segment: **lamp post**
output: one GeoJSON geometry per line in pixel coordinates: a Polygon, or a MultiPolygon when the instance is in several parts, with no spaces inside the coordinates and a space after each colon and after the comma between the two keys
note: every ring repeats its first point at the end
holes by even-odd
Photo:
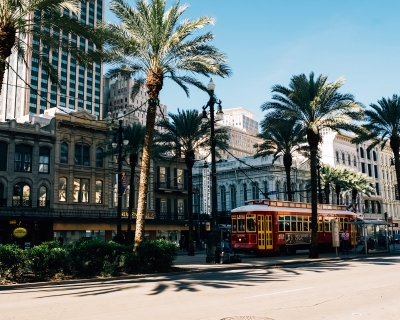
{"type": "Polygon", "coordinates": [[[217,102],[218,107],[216,114],[218,120],[222,120],[223,114],[220,99],[218,103],[214,94],[215,86],[211,78],[207,87],[209,96],[209,100],[206,106],[203,106],[203,111],[202,122],[205,123],[210,122],[211,154],[211,173],[212,177],[211,182],[211,224],[207,239],[207,252],[206,263],[217,263],[220,259],[221,247],[220,234],[218,226],[217,188],[216,179],[216,148],[214,114],[214,106],[217,102]],[[206,110],[209,107],[210,115],[210,120],[208,118],[206,110]]]}
{"type": "MultiPolygon", "coordinates": [[[[120,109],[117,117],[119,121],[118,129],[114,131],[114,135],[112,145],[112,149],[118,149],[118,182],[117,186],[118,190],[117,215],[117,234],[115,239],[117,243],[122,243],[122,229],[121,225],[122,211],[122,163],[123,161],[122,156],[122,152],[123,146],[128,144],[130,140],[123,140],[123,134],[124,128],[122,127],[124,115],[120,109]]],[[[110,121],[110,113],[107,117],[109,123],[113,123],[113,120],[110,121]]]]}

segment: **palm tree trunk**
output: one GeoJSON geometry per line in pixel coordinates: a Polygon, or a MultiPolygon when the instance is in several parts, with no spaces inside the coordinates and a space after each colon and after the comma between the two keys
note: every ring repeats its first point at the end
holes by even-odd
{"type": "Polygon", "coordinates": [[[192,171],[194,163],[194,151],[191,151],[185,154],[185,160],[188,172],[188,204],[189,226],[189,245],[188,256],[194,256],[194,233],[193,226],[194,228],[193,206],[193,182],[192,171]]]}
{"type": "Polygon", "coordinates": [[[286,154],[283,156],[283,160],[286,174],[286,180],[288,196],[288,201],[293,201],[292,198],[291,182],[291,178],[290,173],[291,175],[292,156],[290,154],[286,154]]]}
{"type": "Polygon", "coordinates": [[[317,180],[317,163],[318,145],[320,141],[320,136],[311,130],[307,130],[307,138],[310,148],[310,163],[311,185],[311,206],[312,210],[311,219],[311,240],[309,258],[318,258],[318,245],[317,232],[318,228],[317,219],[318,212],[317,211],[318,196],[317,187],[318,189],[317,180]]]}
{"type": "Polygon", "coordinates": [[[132,245],[132,216],[134,197],[134,181],[135,169],[137,164],[137,160],[138,158],[137,154],[130,154],[130,163],[129,163],[131,168],[130,187],[129,205],[128,212],[128,217],[127,238],[127,243],[128,245],[132,245]]]}
{"type": "Polygon", "coordinates": [[[339,205],[340,203],[340,197],[341,187],[339,185],[335,185],[336,199],[336,204],[339,205]]]}
{"type": "Polygon", "coordinates": [[[16,39],[16,30],[13,28],[7,25],[0,27],[0,95],[2,91],[2,88],[3,80],[6,68],[6,59],[11,55],[16,39]]]}
{"type": "Polygon", "coordinates": [[[153,144],[155,123],[157,107],[159,102],[159,94],[163,85],[163,74],[158,74],[154,72],[150,71],[147,76],[146,83],[147,91],[149,96],[147,114],[145,134],[142,156],[139,191],[136,224],[135,241],[134,248],[136,249],[144,239],[145,221],[147,206],[148,183],[149,181],[151,153],[153,144]]]}
{"type": "Polygon", "coordinates": [[[390,139],[390,145],[392,149],[394,156],[394,160],[395,168],[397,183],[397,189],[399,196],[400,194],[400,160],[399,156],[400,146],[400,137],[396,136],[395,136],[390,139]]]}

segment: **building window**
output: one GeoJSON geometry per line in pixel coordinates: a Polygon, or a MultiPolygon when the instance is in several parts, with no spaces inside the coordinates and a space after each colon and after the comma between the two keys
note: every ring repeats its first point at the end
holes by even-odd
{"type": "Polygon", "coordinates": [[[347,156],[348,163],[349,167],[351,164],[351,160],[350,155],[347,156]]]}
{"type": "Polygon", "coordinates": [[[50,153],[50,149],[45,147],[40,147],[39,152],[39,172],[42,173],[49,173],[50,153]]]}
{"type": "Polygon", "coordinates": [[[243,196],[244,202],[247,201],[247,185],[245,184],[243,184],[243,196]]]}
{"type": "Polygon", "coordinates": [[[378,169],[377,165],[374,165],[374,172],[375,178],[378,178],[378,169]]]}
{"type": "Polygon", "coordinates": [[[375,183],[375,185],[376,195],[380,195],[379,183],[375,183]]]}
{"type": "Polygon", "coordinates": [[[365,163],[361,163],[361,167],[362,173],[365,173],[366,172],[365,167],[365,163]]]}
{"type": "Polygon", "coordinates": [[[101,148],[97,148],[96,151],[96,167],[101,168],[103,167],[103,149],[101,148]]]}
{"type": "Polygon", "coordinates": [[[342,159],[342,163],[345,164],[345,155],[343,152],[341,155],[342,159]]]}
{"type": "Polygon", "coordinates": [[[252,184],[252,199],[255,200],[259,200],[260,196],[259,198],[259,190],[258,183],[256,182],[252,184]]]}
{"type": "Polygon", "coordinates": [[[184,212],[184,200],[182,199],[178,199],[177,202],[177,210],[178,214],[183,214],[184,212]]]}
{"type": "Polygon", "coordinates": [[[264,181],[264,197],[267,198],[268,198],[268,194],[269,190],[268,185],[268,181],[264,181]]]}
{"type": "Polygon", "coordinates": [[[336,151],[336,162],[339,162],[339,153],[340,152],[336,151]]]}
{"type": "Polygon", "coordinates": [[[23,182],[22,182],[20,183],[19,183],[14,186],[13,199],[13,206],[18,206],[29,207],[31,206],[30,195],[30,186],[23,182]]]}
{"type": "Polygon", "coordinates": [[[377,161],[377,155],[375,151],[373,151],[373,160],[376,161],[377,161]]]}
{"type": "Polygon", "coordinates": [[[79,165],[90,166],[90,146],[86,144],[80,143],[76,143],[75,146],[75,164],[79,165]]]}
{"type": "Polygon", "coordinates": [[[366,151],[367,159],[370,160],[371,159],[370,154],[370,150],[367,149],[366,151]]]}
{"type": "Polygon", "coordinates": [[[355,168],[357,165],[357,161],[355,155],[353,158],[353,164],[355,168]]]}
{"type": "MultiPolygon", "coordinates": [[[[95,203],[99,204],[103,203],[103,182],[101,180],[97,180],[96,183],[96,190],[95,199],[95,203]]],[[[126,194],[129,195],[129,192],[126,194]]],[[[128,200],[129,202],[129,197],[128,200]]]]}
{"type": "Polygon", "coordinates": [[[226,191],[225,187],[221,187],[220,192],[220,199],[221,207],[221,211],[226,211],[226,191]]]}
{"type": "Polygon", "coordinates": [[[371,178],[372,176],[372,169],[371,164],[368,164],[368,174],[371,178]]]}
{"type": "Polygon", "coordinates": [[[159,167],[160,171],[159,180],[159,182],[161,182],[165,183],[166,181],[166,168],[164,167],[159,167]]]}
{"type": "Polygon", "coordinates": [[[31,172],[32,153],[32,149],[28,146],[18,145],[17,147],[16,145],[15,158],[15,171],[18,172],[31,172]]]}
{"type": "MultiPolygon", "coordinates": [[[[2,158],[0,162],[0,171],[7,171],[7,167],[8,151],[8,144],[4,142],[0,142],[0,155],[2,155],[2,158]]],[[[1,196],[0,194],[0,198],[2,198],[1,196]]]]}
{"type": "Polygon", "coordinates": [[[177,180],[177,185],[178,189],[182,189],[183,187],[183,170],[181,169],[177,169],[176,174],[177,172],[176,182],[177,180]]]}
{"type": "Polygon", "coordinates": [[[236,207],[236,188],[235,186],[231,186],[230,189],[230,193],[231,205],[231,209],[237,208],[236,207]]]}
{"type": "Polygon", "coordinates": [[[67,200],[67,178],[63,177],[60,177],[59,182],[59,202],[66,202],[67,200]]]}
{"type": "Polygon", "coordinates": [[[74,178],[74,190],[73,201],[75,202],[84,203],[88,203],[89,201],[89,179],[84,179],[74,178]]]}
{"type": "Polygon", "coordinates": [[[363,158],[364,158],[364,150],[361,146],[360,148],[360,157],[363,158]]]}
{"type": "Polygon", "coordinates": [[[38,207],[47,207],[47,188],[45,186],[41,186],[39,190],[39,194],[38,207]]]}
{"type": "Polygon", "coordinates": [[[280,197],[280,184],[279,182],[280,181],[276,182],[276,200],[281,200],[279,199],[280,197]]]}
{"type": "Polygon", "coordinates": [[[68,144],[65,142],[63,142],[60,147],[60,163],[68,163],[68,144]]]}

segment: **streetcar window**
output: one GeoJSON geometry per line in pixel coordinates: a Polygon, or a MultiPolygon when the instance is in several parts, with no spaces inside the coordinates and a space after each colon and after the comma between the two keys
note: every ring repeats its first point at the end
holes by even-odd
{"type": "Polygon", "coordinates": [[[308,232],[309,230],[309,217],[303,217],[303,225],[304,231],[308,232]]]}
{"type": "Polygon", "coordinates": [[[330,231],[330,225],[329,220],[330,219],[326,218],[324,220],[324,230],[326,231],[330,231]]]}
{"type": "Polygon", "coordinates": [[[323,221],[321,216],[319,216],[318,219],[318,232],[322,232],[323,230],[323,221]]]}
{"type": "Polygon", "coordinates": [[[296,218],[296,216],[291,216],[291,231],[297,231],[296,218]]]}
{"type": "Polygon", "coordinates": [[[303,217],[299,216],[298,218],[297,216],[297,230],[299,231],[303,231],[303,217]]]}
{"type": "Polygon", "coordinates": [[[238,226],[237,228],[239,232],[244,231],[245,231],[245,217],[244,215],[240,215],[239,217],[238,215],[237,222],[237,226],[238,226]]]}
{"type": "Polygon", "coordinates": [[[232,219],[232,232],[237,232],[237,220],[236,216],[233,216],[232,219]]]}
{"type": "Polygon", "coordinates": [[[284,218],[283,216],[279,216],[278,219],[278,230],[282,232],[284,231],[284,218]]]}
{"type": "Polygon", "coordinates": [[[255,229],[256,219],[255,215],[248,215],[246,216],[247,224],[247,232],[255,232],[255,229]]]}
{"type": "Polygon", "coordinates": [[[290,216],[285,216],[285,231],[290,231],[290,216]]]}
{"type": "Polygon", "coordinates": [[[339,228],[344,230],[347,229],[348,225],[347,226],[348,218],[346,217],[340,217],[339,220],[339,228]]]}

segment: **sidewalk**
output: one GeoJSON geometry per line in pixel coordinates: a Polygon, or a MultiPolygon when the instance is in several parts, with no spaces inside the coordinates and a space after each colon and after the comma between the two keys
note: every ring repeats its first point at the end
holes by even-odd
{"type": "Polygon", "coordinates": [[[174,262],[174,266],[179,268],[183,271],[192,271],[192,272],[225,270],[238,268],[239,269],[262,267],[282,266],[286,265],[302,263],[307,263],[336,260],[341,260],[358,259],[388,256],[400,256],[400,251],[394,251],[379,253],[373,253],[366,255],[364,254],[351,252],[347,255],[332,253],[320,253],[318,258],[314,259],[310,259],[306,250],[303,251],[294,255],[282,256],[263,256],[259,257],[255,256],[241,255],[242,259],[242,263],[222,264],[214,264],[206,263],[206,250],[201,251],[196,251],[194,256],[187,256],[187,252],[180,252],[174,262]]]}

